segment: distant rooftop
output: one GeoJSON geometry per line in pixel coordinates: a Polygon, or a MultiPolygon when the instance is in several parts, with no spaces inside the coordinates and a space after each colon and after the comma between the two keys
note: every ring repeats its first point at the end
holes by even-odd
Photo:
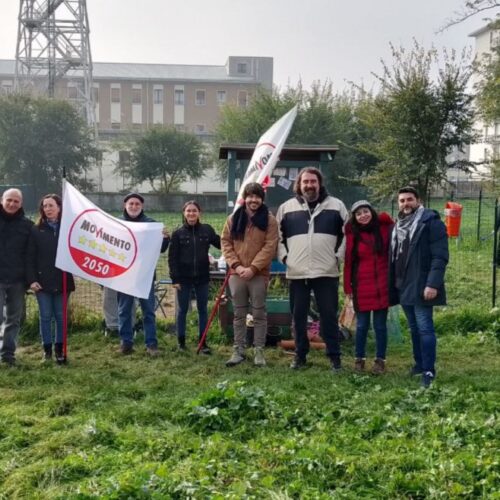
{"type": "Polygon", "coordinates": [[[489,23],[474,31],[467,36],[472,37],[476,37],[480,35],[493,29],[492,24],[493,23],[489,23]]]}
{"type": "MultiPolygon", "coordinates": [[[[259,81],[254,74],[230,76],[229,65],[229,60],[237,58],[231,56],[226,65],[190,65],[168,64],[122,63],[93,62],[93,78],[97,80],[107,79],[120,80],[156,80],[203,81],[245,83],[259,81]]],[[[15,60],[0,59],[0,75],[15,75],[15,60]]],[[[243,59],[262,61],[266,64],[270,63],[272,69],[272,58],[249,57],[243,59]]],[[[72,77],[78,76],[76,72],[69,72],[67,76],[72,77]]]]}

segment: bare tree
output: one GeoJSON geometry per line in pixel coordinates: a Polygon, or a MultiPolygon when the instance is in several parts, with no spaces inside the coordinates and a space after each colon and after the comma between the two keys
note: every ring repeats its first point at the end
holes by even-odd
{"type": "MultiPolygon", "coordinates": [[[[453,26],[459,24],[472,17],[480,13],[500,8],[500,0],[466,0],[462,8],[454,12],[451,17],[447,19],[443,25],[439,28],[437,32],[440,33],[453,26]]],[[[495,15],[497,18],[500,14],[500,12],[496,12],[495,15]]],[[[486,19],[490,21],[493,19],[486,19]]]]}

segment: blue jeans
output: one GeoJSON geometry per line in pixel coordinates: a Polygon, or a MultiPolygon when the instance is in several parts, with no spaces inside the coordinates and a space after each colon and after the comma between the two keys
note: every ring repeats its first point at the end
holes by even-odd
{"type": "Polygon", "coordinates": [[[186,334],[186,316],[188,311],[191,295],[191,291],[194,289],[196,297],[198,316],[198,324],[199,338],[201,339],[207,323],[208,317],[208,310],[207,312],[209,282],[195,285],[193,284],[181,284],[181,288],[177,290],[178,309],[177,310],[176,321],[177,335],[179,342],[184,343],[186,334]]]}
{"type": "Polygon", "coordinates": [[[55,319],[55,343],[63,343],[63,294],[61,293],[53,294],[41,291],[35,293],[39,308],[39,327],[42,344],[52,344],[52,320],[55,319]]]}
{"type": "Polygon", "coordinates": [[[357,358],[366,358],[366,346],[367,336],[370,325],[370,317],[373,312],[373,328],[375,332],[376,348],[376,357],[385,360],[387,345],[387,319],[388,309],[383,309],[379,310],[362,312],[356,312],[356,346],[355,350],[357,358]]]}
{"type": "Polygon", "coordinates": [[[25,288],[24,283],[12,283],[10,284],[0,283],[0,320],[1,332],[3,335],[3,339],[0,350],[0,358],[5,361],[14,360],[18,335],[24,306],[25,288]]]}
{"type": "Polygon", "coordinates": [[[402,305],[404,311],[410,328],[413,348],[413,352],[416,368],[425,372],[428,371],[435,373],[436,348],[436,337],[433,322],[433,306],[414,306],[402,305]]]}
{"type": "MultiPolygon", "coordinates": [[[[132,312],[134,305],[135,297],[119,292],[117,293],[118,308],[119,330],[122,345],[132,346],[134,339],[132,317],[132,312]]],[[[143,324],[145,339],[145,343],[147,347],[157,347],[155,307],[154,282],[152,284],[149,295],[147,299],[138,298],[142,310],[143,324]]]]}

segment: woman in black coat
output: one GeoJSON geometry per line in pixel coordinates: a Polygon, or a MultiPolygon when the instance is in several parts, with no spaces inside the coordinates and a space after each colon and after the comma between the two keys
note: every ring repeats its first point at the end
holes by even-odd
{"type": "MultiPolygon", "coordinates": [[[[186,322],[186,317],[193,288],[196,296],[199,324],[199,334],[200,340],[207,323],[208,316],[209,261],[208,252],[211,244],[220,250],[220,239],[211,225],[200,223],[201,207],[196,201],[187,201],[183,208],[183,225],[172,234],[169,250],[168,258],[170,274],[174,288],[176,289],[178,306],[177,310],[176,325],[179,348],[185,350],[186,322]]],[[[210,354],[210,350],[206,344],[201,352],[205,354],[210,354]]]]}
{"type": "MultiPolygon", "coordinates": [[[[48,194],[41,199],[39,207],[39,219],[32,228],[28,246],[27,261],[27,277],[30,288],[36,295],[39,307],[39,315],[40,333],[44,351],[44,361],[52,360],[52,321],[55,321],[55,354],[57,363],[63,363],[65,360],[63,352],[63,272],[55,267],[60,225],[62,206],[61,198],[55,194],[48,194]]],[[[66,273],[68,293],[75,290],[74,280],[72,274],[66,273]]]]}

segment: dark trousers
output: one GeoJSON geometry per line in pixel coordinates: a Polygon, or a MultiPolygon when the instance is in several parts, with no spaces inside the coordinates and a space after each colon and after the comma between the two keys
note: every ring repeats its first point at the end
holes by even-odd
{"type": "Polygon", "coordinates": [[[290,281],[290,305],[295,327],[296,356],[304,361],[309,351],[309,342],[307,334],[307,321],[310,305],[311,292],[313,290],[320,317],[320,333],[326,345],[326,355],[331,359],[341,355],[340,347],[338,323],[337,315],[338,311],[338,294],[339,278],[323,277],[324,278],[304,279],[295,279],[290,281]]]}
{"type": "Polygon", "coordinates": [[[180,344],[184,344],[186,335],[186,318],[191,298],[191,291],[194,290],[196,296],[198,316],[198,323],[199,337],[200,341],[206,326],[208,318],[208,311],[207,307],[208,301],[209,283],[195,284],[181,284],[179,289],[177,289],[177,293],[178,307],[176,317],[177,336],[180,344]]]}

